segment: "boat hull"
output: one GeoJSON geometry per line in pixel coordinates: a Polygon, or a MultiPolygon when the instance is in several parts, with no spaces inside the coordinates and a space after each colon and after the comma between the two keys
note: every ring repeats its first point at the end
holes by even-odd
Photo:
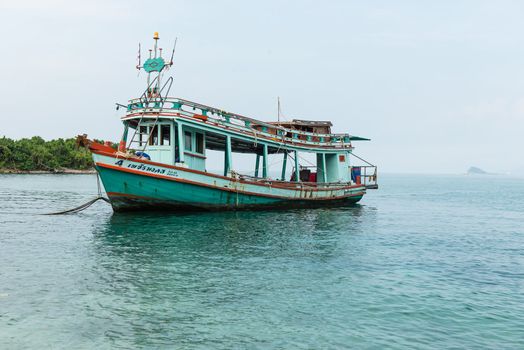
{"type": "Polygon", "coordinates": [[[94,154],[96,167],[108,196],[115,211],[154,210],[191,211],[214,210],[242,210],[327,207],[345,206],[357,203],[365,193],[365,186],[339,186],[323,190],[315,189],[305,189],[299,186],[291,188],[288,184],[276,183],[271,185],[254,183],[226,177],[192,171],[188,169],[132,159],[119,159],[111,155],[94,154]]]}

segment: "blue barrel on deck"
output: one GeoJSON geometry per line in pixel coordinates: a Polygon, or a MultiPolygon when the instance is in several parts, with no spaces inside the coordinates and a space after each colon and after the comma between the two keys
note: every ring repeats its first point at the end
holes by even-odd
{"type": "Polygon", "coordinates": [[[361,167],[352,167],[351,173],[351,177],[352,181],[356,183],[356,184],[360,184],[361,182],[361,167]]]}
{"type": "Polygon", "coordinates": [[[151,160],[150,156],[146,153],[141,151],[139,151],[135,153],[138,157],[142,157],[147,159],[150,160],[151,160]]]}

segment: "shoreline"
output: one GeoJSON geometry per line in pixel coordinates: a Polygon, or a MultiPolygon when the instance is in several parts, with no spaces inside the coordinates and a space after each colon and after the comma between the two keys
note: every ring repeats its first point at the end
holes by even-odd
{"type": "Polygon", "coordinates": [[[66,169],[44,170],[27,170],[7,169],[0,169],[0,174],[78,174],[82,175],[87,174],[96,174],[96,170],[93,168],[91,169],[86,169],[82,170],[78,169],[66,169]]]}

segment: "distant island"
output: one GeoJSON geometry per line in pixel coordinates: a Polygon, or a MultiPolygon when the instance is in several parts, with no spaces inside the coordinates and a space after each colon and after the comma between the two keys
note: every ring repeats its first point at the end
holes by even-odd
{"type": "Polygon", "coordinates": [[[47,141],[37,135],[33,137],[16,140],[4,137],[0,138],[0,173],[89,173],[94,171],[93,162],[90,154],[85,149],[76,147],[75,138],[62,139],[62,138],[47,141]]]}
{"type": "Polygon", "coordinates": [[[475,167],[473,166],[469,168],[467,172],[468,175],[484,175],[488,174],[487,172],[477,167],[475,167]]]}

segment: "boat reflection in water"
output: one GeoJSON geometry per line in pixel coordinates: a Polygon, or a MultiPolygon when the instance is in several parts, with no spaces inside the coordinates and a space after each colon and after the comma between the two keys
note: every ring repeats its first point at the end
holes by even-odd
{"type": "Polygon", "coordinates": [[[91,277],[87,289],[96,302],[86,312],[90,319],[99,319],[101,315],[112,320],[110,324],[94,324],[95,329],[105,329],[103,336],[116,347],[127,344],[145,344],[149,347],[195,344],[213,348],[223,337],[234,339],[237,344],[254,340],[244,334],[257,334],[257,342],[274,342],[269,332],[255,332],[255,328],[279,327],[280,322],[299,324],[305,319],[289,320],[289,316],[302,318],[312,305],[326,302],[324,291],[326,284],[336,291],[344,277],[348,265],[357,264],[365,250],[363,226],[373,222],[376,212],[373,208],[357,205],[346,208],[275,211],[210,212],[183,214],[137,213],[116,213],[107,218],[107,222],[93,229],[91,277]]]}

